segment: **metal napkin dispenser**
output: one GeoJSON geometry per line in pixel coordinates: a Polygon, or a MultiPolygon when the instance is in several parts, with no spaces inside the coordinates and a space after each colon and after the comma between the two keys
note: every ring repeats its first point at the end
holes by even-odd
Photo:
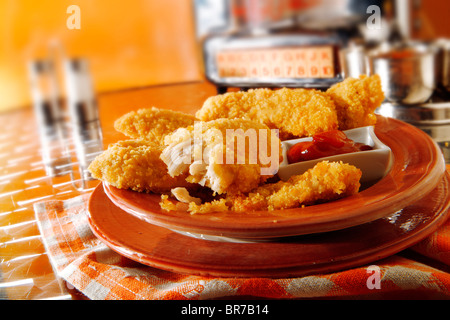
{"type": "Polygon", "coordinates": [[[206,39],[203,45],[206,77],[217,86],[219,91],[224,91],[228,87],[297,87],[326,88],[342,80],[341,70],[338,57],[340,44],[340,40],[334,36],[296,35],[267,35],[247,37],[225,36],[206,39]]]}
{"type": "Polygon", "coordinates": [[[369,15],[367,11],[369,7],[378,7],[381,16],[387,1],[381,0],[353,0],[335,1],[331,0],[311,1],[284,0],[270,1],[236,0],[194,0],[197,37],[201,48],[205,76],[209,81],[217,86],[219,92],[223,92],[229,87],[239,87],[243,89],[255,87],[291,87],[326,88],[342,80],[344,75],[339,57],[339,51],[346,47],[350,38],[363,36],[359,31],[361,26],[365,26],[369,15]]]}

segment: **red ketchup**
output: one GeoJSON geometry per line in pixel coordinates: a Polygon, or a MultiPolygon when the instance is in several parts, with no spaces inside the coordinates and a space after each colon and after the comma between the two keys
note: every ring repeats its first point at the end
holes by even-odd
{"type": "Polygon", "coordinates": [[[309,141],[299,142],[290,148],[287,153],[288,162],[293,163],[321,158],[335,155],[356,152],[374,149],[372,147],[364,144],[355,142],[347,137],[344,132],[337,130],[330,131],[319,133],[313,136],[313,140],[309,141]]]}

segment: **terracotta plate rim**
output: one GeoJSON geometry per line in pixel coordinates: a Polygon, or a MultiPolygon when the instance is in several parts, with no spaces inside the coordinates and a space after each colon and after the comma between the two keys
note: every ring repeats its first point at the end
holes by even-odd
{"type": "MultiPolygon", "coordinates": [[[[337,231],[336,239],[344,238],[350,247],[345,246],[346,255],[330,250],[337,245],[327,239],[323,245],[325,249],[317,256],[305,261],[300,258],[294,258],[296,249],[301,250],[310,245],[315,246],[315,240],[303,242],[304,236],[297,237],[299,244],[287,242],[276,242],[246,244],[201,240],[181,235],[167,229],[143,222],[114,205],[105,195],[102,187],[98,186],[93,193],[89,202],[88,219],[91,229],[98,238],[114,251],[135,261],[154,267],[173,272],[206,276],[233,277],[286,277],[303,276],[320,272],[332,272],[369,263],[392,255],[413,245],[432,233],[449,218],[450,199],[449,195],[450,177],[447,173],[436,189],[440,188],[445,191],[445,197],[434,198],[432,193],[410,206],[411,213],[400,212],[397,219],[401,219],[402,214],[413,216],[417,213],[421,214],[423,220],[410,230],[400,234],[391,234],[386,238],[379,236],[384,233],[378,226],[390,226],[385,218],[359,226],[337,231]],[[269,255],[278,255],[285,247],[292,251],[289,258],[280,253],[280,260],[262,257],[262,264],[239,264],[230,256],[234,253],[241,258],[249,255],[240,253],[242,249],[249,251],[256,251],[261,254],[270,251],[269,255]],[[138,230],[125,230],[119,233],[112,232],[111,227],[123,230],[122,221],[108,220],[108,212],[102,212],[95,207],[106,205],[123,219],[133,221],[134,226],[146,228],[147,233],[140,235],[138,230]],[[193,252],[200,250],[203,261],[192,260],[185,252],[193,252]],[[363,229],[364,245],[360,247],[356,240],[363,229]],[[379,243],[373,245],[369,240],[374,237],[380,238],[379,243]],[[177,255],[166,250],[176,246],[177,255]],[[421,205],[431,209],[424,215],[421,205]],[[206,256],[201,252],[208,247],[206,256]],[[139,237],[148,241],[143,244],[139,237]],[[214,258],[209,260],[208,254],[214,258]]],[[[307,235],[320,240],[328,234],[307,235]]],[[[399,229],[401,223],[393,222],[393,228],[399,229]]],[[[305,252],[297,251],[301,257],[305,252]]]]}

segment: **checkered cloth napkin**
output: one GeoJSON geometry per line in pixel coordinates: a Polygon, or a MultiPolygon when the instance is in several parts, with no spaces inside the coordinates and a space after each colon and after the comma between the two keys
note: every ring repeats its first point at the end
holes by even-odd
{"type": "Polygon", "coordinates": [[[173,273],[146,266],[115,253],[94,236],[88,224],[86,211],[89,195],[84,195],[65,201],[48,201],[35,204],[35,211],[38,222],[52,265],[60,276],[90,299],[121,299],[125,300],[144,299],[150,300],[161,299],[202,299],[251,297],[269,298],[273,299],[349,297],[387,299],[403,297],[433,298],[438,297],[450,298],[450,219],[439,230],[413,247],[401,253],[373,263],[379,270],[363,266],[335,273],[314,275],[296,278],[224,278],[206,277],[173,273]],[[372,278],[378,270],[379,278],[372,278]]]}

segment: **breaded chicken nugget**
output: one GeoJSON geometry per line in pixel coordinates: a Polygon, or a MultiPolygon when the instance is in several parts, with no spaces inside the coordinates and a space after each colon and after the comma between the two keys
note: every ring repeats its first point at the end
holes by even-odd
{"type": "Polygon", "coordinates": [[[266,125],[242,119],[219,119],[213,121],[203,122],[199,121],[187,128],[182,128],[167,136],[165,140],[166,147],[162,153],[161,158],[167,166],[169,174],[175,177],[179,175],[188,174],[187,181],[205,186],[220,194],[227,192],[247,192],[255,188],[277,172],[282,156],[281,142],[276,134],[275,130],[270,130],[266,125]]]}
{"type": "Polygon", "coordinates": [[[317,164],[311,169],[300,175],[293,176],[286,182],[282,181],[272,184],[267,184],[259,187],[247,195],[229,195],[227,201],[232,211],[237,211],[274,210],[281,209],[294,208],[303,205],[309,205],[319,202],[329,201],[358,193],[360,186],[361,170],[351,165],[340,162],[332,162],[324,161],[317,164]]]}
{"type": "Polygon", "coordinates": [[[326,92],[335,103],[340,130],[346,130],[363,126],[374,125],[376,122],[376,117],[374,113],[375,109],[380,106],[384,99],[384,94],[382,90],[380,77],[377,75],[369,76],[361,75],[358,79],[352,78],[348,78],[343,81],[332,86],[326,92]]]}
{"type": "Polygon", "coordinates": [[[338,122],[334,104],[330,97],[324,93],[313,89],[291,89],[283,88],[278,90],[264,89],[254,89],[247,92],[231,92],[220,95],[210,97],[204,103],[201,109],[197,111],[196,117],[203,121],[208,121],[221,118],[228,118],[233,119],[238,118],[256,121],[264,124],[271,128],[276,128],[280,130],[280,139],[284,140],[295,137],[311,136],[317,133],[332,130],[338,128],[338,122]]]}
{"type": "Polygon", "coordinates": [[[317,164],[312,168],[300,175],[292,176],[287,182],[281,181],[270,184],[265,184],[248,193],[225,194],[225,197],[219,198],[211,202],[206,202],[199,204],[195,202],[190,202],[188,206],[183,207],[169,200],[167,196],[163,196],[160,204],[162,208],[168,211],[173,210],[185,210],[193,214],[226,211],[237,211],[244,212],[272,210],[295,208],[305,205],[312,205],[321,202],[325,202],[334,200],[355,194],[359,191],[362,172],[357,168],[351,165],[340,162],[332,162],[324,161],[317,164]]]}
{"type": "Polygon", "coordinates": [[[181,127],[186,127],[193,124],[195,120],[194,116],[180,112],[152,107],[148,109],[142,109],[130,112],[117,119],[114,124],[115,129],[120,132],[131,138],[138,139],[144,139],[159,142],[163,144],[165,135],[166,135],[181,127]]]}
{"type": "Polygon", "coordinates": [[[95,158],[88,168],[94,178],[106,182],[115,187],[122,189],[129,189],[141,192],[153,192],[157,193],[164,192],[169,192],[172,188],[179,187],[192,187],[192,185],[185,181],[185,176],[181,175],[176,177],[171,177],[167,172],[167,168],[163,161],[159,158],[164,147],[148,141],[140,140],[127,140],[115,143],[111,145],[101,154],[95,158]]]}

